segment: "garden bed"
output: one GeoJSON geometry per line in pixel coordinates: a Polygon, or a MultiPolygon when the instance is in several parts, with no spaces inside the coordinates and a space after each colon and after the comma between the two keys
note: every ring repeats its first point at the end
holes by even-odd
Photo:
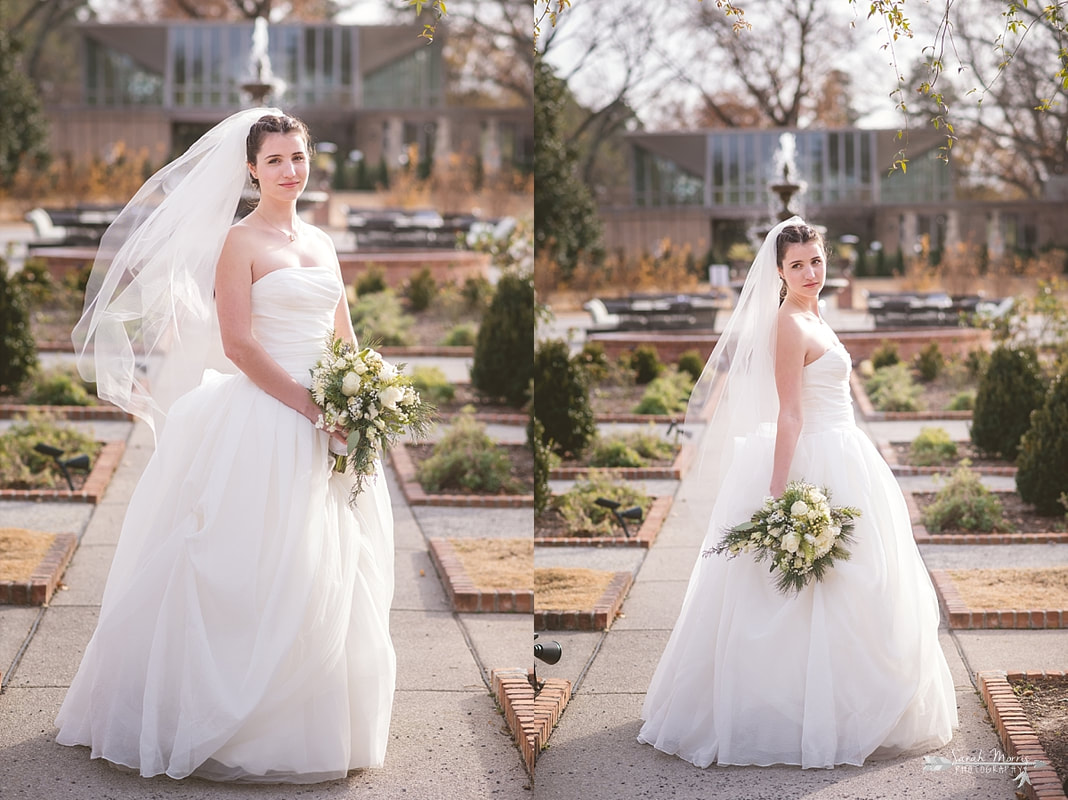
{"type": "Polygon", "coordinates": [[[535,568],[534,573],[535,599],[534,630],[571,630],[598,631],[608,629],[618,614],[634,577],[627,571],[612,572],[577,568],[535,568]]]}
{"type": "Polygon", "coordinates": [[[1068,627],[1068,567],[1041,568],[1021,568],[953,570],[935,569],[930,572],[948,627],[955,629],[1059,629],[1068,627]]]}
{"type": "Polygon", "coordinates": [[[1014,527],[1012,532],[980,532],[957,529],[945,529],[938,533],[930,533],[922,522],[922,511],[935,500],[936,492],[911,492],[905,491],[905,495],[913,525],[914,538],[919,543],[989,544],[1068,542],[1068,524],[1063,516],[1048,517],[1037,514],[1031,506],[1023,502],[1018,493],[1001,491],[993,492],[1001,503],[1004,518],[1014,527]]]}
{"type": "Polygon", "coordinates": [[[526,425],[530,416],[521,409],[501,403],[485,401],[472,385],[464,383],[453,384],[456,393],[451,401],[436,404],[437,412],[442,419],[450,419],[460,413],[461,409],[469,405],[474,407],[476,416],[479,421],[501,424],[526,425]]]}
{"type": "Polygon", "coordinates": [[[433,538],[429,541],[431,558],[441,578],[454,609],[459,612],[531,613],[533,609],[533,544],[530,539],[449,539],[433,538]]]}
{"type": "Polygon", "coordinates": [[[417,465],[431,455],[433,445],[424,444],[399,443],[388,452],[409,505],[429,505],[491,507],[520,507],[533,506],[533,455],[527,445],[497,445],[512,461],[512,478],[519,483],[520,492],[483,493],[459,489],[441,493],[427,492],[417,480],[417,465]]]}
{"type": "Polygon", "coordinates": [[[559,466],[552,469],[549,476],[551,480],[568,480],[582,477],[595,470],[611,469],[619,478],[628,480],[647,479],[681,480],[692,464],[696,454],[696,448],[692,445],[675,445],[675,456],[669,459],[650,459],[645,467],[598,467],[590,465],[588,456],[581,459],[564,459],[559,466]]]}
{"type": "Polygon", "coordinates": [[[534,517],[534,543],[539,546],[616,546],[650,548],[660,531],[672,505],[673,498],[669,496],[653,497],[651,504],[643,509],[643,519],[640,524],[634,522],[630,523],[631,536],[626,537],[620,528],[617,535],[596,535],[571,533],[563,516],[558,510],[551,508],[534,517]]]}
{"type": "Polygon", "coordinates": [[[0,484],[0,500],[23,500],[85,502],[96,504],[101,500],[125,450],[125,441],[111,441],[104,443],[92,463],[91,469],[87,474],[75,471],[71,473],[73,491],[65,485],[55,488],[11,488],[0,484]]]}
{"type": "MultiPolygon", "coordinates": [[[[891,420],[970,420],[973,412],[969,410],[955,411],[941,409],[933,403],[929,403],[927,409],[916,411],[880,411],[875,408],[864,387],[864,379],[854,371],[850,375],[850,385],[857,407],[864,418],[870,421],[891,420]]],[[[925,385],[924,397],[928,396],[925,385]]]]}
{"type": "Polygon", "coordinates": [[[58,586],[63,573],[71,558],[77,545],[77,537],[72,533],[52,533],[11,528],[0,529],[0,553],[3,557],[0,569],[0,604],[37,605],[47,604],[58,586]]]}
{"type": "Polygon", "coordinates": [[[1016,474],[1016,464],[1010,461],[983,456],[971,442],[956,442],[958,453],[957,459],[950,463],[939,465],[915,465],[911,463],[911,442],[890,442],[879,444],[884,458],[897,475],[939,474],[951,471],[964,459],[969,460],[972,470],[980,474],[1012,476],[1016,474]]]}
{"type": "Polygon", "coordinates": [[[1063,786],[1068,784],[1068,677],[1063,673],[1058,676],[1036,677],[1016,675],[1011,677],[1010,684],[1031,727],[1063,786]]]}

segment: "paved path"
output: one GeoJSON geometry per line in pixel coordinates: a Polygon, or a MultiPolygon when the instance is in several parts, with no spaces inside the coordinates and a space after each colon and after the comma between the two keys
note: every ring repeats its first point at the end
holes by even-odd
{"type": "MultiPolygon", "coordinates": [[[[86,423],[106,428],[109,438],[128,438],[126,453],[101,505],[95,506],[64,503],[0,503],[0,524],[77,532],[82,540],[64,579],[67,589],[58,593],[48,609],[0,606],[0,664],[5,684],[0,699],[0,797],[4,800],[100,800],[116,798],[247,798],[343,798],[476,800],[530,798],[529,782],[518,751],[487,687],[490,669],[529,665],[533,627],[529,616],[502,614],[457,614],[452,611],[427,553],[427,537],[460,535],[511,536],[532,535],[531,510],[408,508],[392,474],[388,472],[395,519],[396,589],[390,621],[398,662],[397,689],[385,768],[363,771],[344,780],[311,786],[244,786],[215,784],[197,780],[145,779],[113,770],[83,749],[55,745],[53,721],[96,622],[103,588],[130,493],[151,453],[152,437],[141,423],[86,423]]],[[[516,431],[500,431],[511,439],[522,438],[516,431]]]]}

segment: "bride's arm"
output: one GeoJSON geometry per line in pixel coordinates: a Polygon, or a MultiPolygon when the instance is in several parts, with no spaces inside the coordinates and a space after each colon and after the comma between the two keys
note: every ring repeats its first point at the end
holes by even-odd
{"type": "Polygon", "coordinates": [[[772,472],[769,493],[778,498],[784,491],[797,443],[803,423],[802,396],[802,381],[805,353],[805,339],[799,325],[787,314],[781,314],[777,322],[775,365],[775,379],[779,405],[772,472]]]}
{"type": "Polygon", "coordinates": [[[251,318],[252,263],[251,252],[245,239],[255,233],[236,228],[231,230],[224,245],[216,270],[215,285],[215,296],[223,348],[227,357],[260,388],[315,423],[320,412],[307,389],[285,371],[266,351],[252,335],[251,318]]]}

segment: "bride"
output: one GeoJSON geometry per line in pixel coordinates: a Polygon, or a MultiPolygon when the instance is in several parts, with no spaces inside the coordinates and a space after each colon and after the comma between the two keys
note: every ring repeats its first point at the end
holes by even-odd
{"type": "Polygon", "coordinates": [[[130,500],[95,631],[57,717],[59,744],[90,746],[92,756],[152,776],[306,783],[342,777],[351,769],[383,764],[395,681],[395,658],[387,625],[393,589],[392,515],[385,480],[378,474],[350,508],[351,476],[330,471],[329,435],[314,426],[319,413],[308,391],[310,372],[332,331],[354,343],[338,259],[328,236],[298,218],[295,205],[308,180],[309,134],[303,123],[274,109],[252,109],[229,117],[146,183],[105,234],[87,291],[86,310],[73,335],[83,376],[97,381],[100,395],[145,419],[158,436],[156,449],[130,500]],[[261,195],[255,211],[231,227],[234,213],[249,178],[261,195]],[[168,353],[149,381],[140,373],[133,353],[152,361],[167,345],[168,353]],[[222,350],[229,375],[205,368],[222,350]]]}
{"type": "Polygon", "coordinates": [[[789,480],[802,479],[830,490],[834,505],[859,507],[850,559],[835,563],[822,582],[812,582],[796,594],[781,595],[768,568],[746,554],[697,559],[681,611],[647,692],[638,740],[700,766],[788,764],[828,768],[838,764],[862,765],[867,758],[936,748],[948,742],[957,723],[954,685],[938,640],[939,613],[936,596],[912,536],[909,514],[894,476],[864,433],[855,425],[849,389],[850,356],[820,314],[819,295],[825,280],[825,250],[819,233],[796,217],[776,225],[760,248],[733,313],[692,396],[686,421],[708,420],[702,445],[702,467],[684,490],[707,530],[702,551],[717,546],[725,529],[749,519],[766,495],[780,496],[789,480]]]}

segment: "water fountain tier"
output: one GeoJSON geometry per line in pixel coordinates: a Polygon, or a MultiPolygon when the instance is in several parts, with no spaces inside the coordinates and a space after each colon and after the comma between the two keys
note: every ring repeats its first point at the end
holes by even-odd
{"type": "Polygon", "coordinates": [[[794,135],[789,133],[782,133],[779,139],[779,147],[774,155],[777,179],[769,184],[769,188],[780,200],[782,207],[778,212],[778,221],[787,219],[796,213],[790,206],[791,201],[795,195],[804,191],[806,183],[791,181],[791,172],[796,170],[795,160],[796,148],[796,141],[794,135]]]}
{"type": "Polygon", "coordinates": [[[268,53],[268,23],[265,18],[259,17],[255,19],[249,58],[249,70],[250,78],[241,84],[242,90],[248,94],[255,105],[264,105],[267,97],[271,95],[281,95],[285,88],[285,82],[273,76],[268,53]]]}

